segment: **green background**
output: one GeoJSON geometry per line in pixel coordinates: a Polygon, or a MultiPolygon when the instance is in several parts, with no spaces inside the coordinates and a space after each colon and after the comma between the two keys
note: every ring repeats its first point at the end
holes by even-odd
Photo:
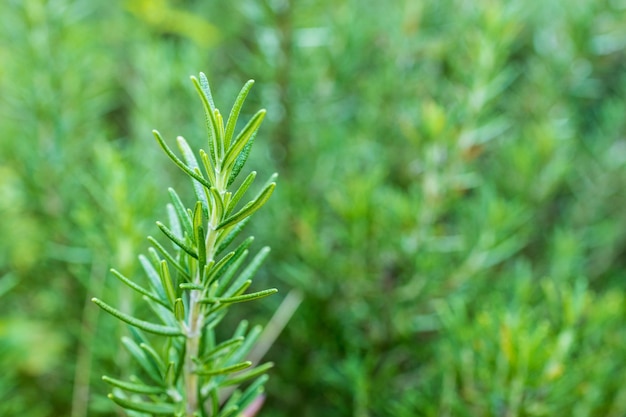
{"type": "Polygon", "coordinates": [[[269,204],[254,217],[249,229],[256,237],[256,247],[271,245],[272,252],[255,285],[278,287],[281,293],[255,305],[233,308],[227,328],[243,318],[265,324],[290,290],[302,295],[302,303],[266,357],[274,362],[262,416],[626,416],[626,296],[626,3],[622,0],[431,0],[355,1],[339,0],[196,1],[168,0],[3,0],[0,9],[0,416],[120,416],[99,376],[129,372],[130,362],[117,340],[128,330],[88,301],[95,294],[132,311],[136,299],[106,271],[112,266],[129,276],[141,276],[136,256],[147,248],[146,235],[157,234],[154,221],[164,218],[169,185],[191,199],[191,189],[150,136],[156,128],[168,139],[182,134],[194,147],[206,147],[202,111],[188,76],[203,70],[211,82],[217,106],[227,113],[239,89],[249,77],[257,81],[244,109],[244,120],[262,106],[269,110],[248,164],[264,178],[279,171],[279,185],[269,204]]]}

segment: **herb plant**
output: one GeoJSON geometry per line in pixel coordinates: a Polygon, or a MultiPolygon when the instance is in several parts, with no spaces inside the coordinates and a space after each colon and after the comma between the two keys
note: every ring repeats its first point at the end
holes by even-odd
{"type": "Polygon", "coordinates": [[[251,171],[243,180],[235,182],[246,161],[258,130],[265,116],[265,110],[259,110],[236,136],[235,129],[242,106],[254,82],[249,80],[240,91],[225,125],[222,115],[215,106],[207,78],[201,72],[199,78],[190,77],[202,101],[206,117],[208,137],[208,151],[199,150],[199,162],[186,140],[179,136],[177,142],[182,159],[173,152],[157,130],[153,131],[156,140],[168,156],[192,181],[197,202],[187,209],[175,189],[168,189],[171,201],[167,206],[169,225],[157,221],[157,225],[170,244],[165,244],[152,237],[147,237],[151,244],[147,255],[138,256],[147,278],[147,286],[112,269],[113,275],[141,295],[153,313],[153,320],[144,320],[122,311],[97,298],[93,298],[94,303],[130,326],[130,336],[122,339],[123,344],[139,366],[141,372],[125,380],[104,376],[104,380],[114,388],[108,397],[124,408],[151,415],[198,416],[235,416],[251,405],[262,392],[270,362],[258,366],[247,358],[262,330],[259,326],[248,329],[248,322],[242,321],[227,340],[218,340],[216,328],[232,304],[258,299],[277,292],[275,288],[245,293],[251,284],[251,279],[269,252],[265,247],[244,267],[253,238],[237,239],[250,216],[265,204],[275,188],[275,173],[255,197],[242,204],[257,174],[251,171]],[[163,343],[158,343],[147,334],[161,335],[163,343]],[[249,383],[244,390],[232,389],[243,383],[249,383]]]}

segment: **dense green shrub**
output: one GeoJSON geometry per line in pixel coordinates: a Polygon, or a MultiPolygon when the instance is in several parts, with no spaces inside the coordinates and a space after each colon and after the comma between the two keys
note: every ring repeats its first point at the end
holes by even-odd
{"type": "Polygon", "coordinates": [[[438,377],[434,392],[428,391],[417,398],[413,397],[415,411],[426,410],[430,415],[481,416],[516,415],[530,416],[585,415],[619,416],[626,412],[626,398],[623,386],[610,376],[623,373],[626,368],[622,355],[615,353],[624,351],[624,326],[620,318],[624,313],[624,294],[613,290],[599,296],[588,290],[583,280],[572,283],[558,283],[553,280],[535,280],[530,277],[523,278],[523,272],[516,282],[513,293],[496,295],[482,306],[471,312],[462,300],[453,300],[441,309],[442,335],[436,347],[435,367],[438,377]]]}
{"type": "MultiPolygon", "coordinates": [[[[112,414],[99,374],[130,362],[116,344],[93,343],[103,336],[115,340],[126,331],[86,304],[88,294],[99,293],[132,311],[136,300],[107,283],[106,272],[111,264],[131,275],[152,218],[162,218],[164,201],[155,184],[179,185],[172,171],[154,167],[159,150],[146,145],[154,125],[176,127],[163,135],[201,138],[201,114],[195,112],[185,76],[203,70],[221,86],[215,101],[228,102],[245,79],[257,79],[259,94],[250,98],[249,108],[269,107],[263,138],[249,164],[281,172],[281,187],[251,230],[269,239],[273,261],[259,271],[260,285],[279,278],[283,295],[293,288],[301,292],[304,301],[268,355],[277,365],[271,373],[264,415],[344,416],[415,415],[623,415],[625,404],[618,377],[624,368],[624,277],[626,245],[626,192],[624,2],[619,0],[533,1],[398,1],[394,2],[251,0],[237,2],[132,0],[114,5],[104,1],[7,1],[1,5],[0,86],[2,92],[0,156],[0,276],[10,272],[18,284],[2,296],[0,311],[0,365],[9,371],[0,378],[0,407],[25,416],[112,414]]],[[[282,301],[278,297],[241,314],[265,316],[282,301]]]]}

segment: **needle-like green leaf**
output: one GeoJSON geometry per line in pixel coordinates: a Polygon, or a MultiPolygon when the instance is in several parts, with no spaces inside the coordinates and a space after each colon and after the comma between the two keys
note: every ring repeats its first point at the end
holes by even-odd
{"type": "Polygon", "coordinates": [[[203,290],[204,288],[201,284],[189,283],[181,283],[179,286],[179,288],[186,290],[203,290]]]}
{"type": "MultiPolygon", "coordinates": [[[[160,253],[164,256],[166,260],[178,270],[183,277],[184,280],[189,281],[190,279],[188,272],[185,267],[178,262],[156,239],[151,236],[148,236],[148,240],[154,247],[160,253]]],[[[149,252],[151,248],[150,247],[149,252]]]]}
{"type": "Polygon", "coordinates": [[[247,204],[235,214],[231,216],[218,225],[217,229],[221,229],[229,226],[239,222],[251,215],[261,207],[262,207],[269,198],[274,190],[276,185],[275,183],[270,183],[267,187],[263,189],[261,193],[252,201],[247,204]]]}
{"type": "Polygon", "coordinates": [[[249,80],[242,88],[239,93],[235,101],[228,118],[224,139],[226,149],[229,149],[232,139],[239,115],[248,94],[254,84],[254,80],[249,80]]]}
{"type": "Polygon", "coordinates": [[[178,298],[175,300],[174,307],[174,313],[177,320],[181,322],[185,320],[185,309],[184,304],[182,298],[178,298]]]}
{"type": "MultiPolygon", "coordinates": [[[[195,84],[200,87],[202,94],[206,98],[207,102],[207,106],[210,110],[214,110],[215,106],[210,87],[210,85],[206,76],[203,72],[199,73],[200,82],[195,84]]],[[[192,77],[192,80],[196,78],[192,77]]]]}
{"type": "Polygon", "coordinates": [[[216,346],[205,354],[200,360],[201,363],[204,363],[222,356],[227,353],[241,345],[244,341],[244,337],[235,337],[224,342],[216,346]]]}
{"type": "Polygon", "coordinates": [[[238,176],[241,170],[245,164],[248,158],[257,133],[258,132],[254,132],[237,157],[226,185],[230,186],[238,176]]]}
{"type": "Polygon", "coordinates": [[[156,402],[152,403],[135,401],[128,400],[117,396],[113,394],[109,394],[108,398],[112,400],[119,405],[127,409],[152,414],[162,414],[173,415],[177,409],[176,405],[162,402],[156,402]]]}
{"type": "Polygon", "coordinates": [[[264,392],[264,385],[269,378],[266,374],[261,376],[251,383],[248,387],[242,394],[237,403],[238,407],[245,410],[256,398],[264,392]]]}
{"type": "Polygon", "coordinates": [[[196,372],[198,375],[207,376],[212,376],[231,373],[237,372],[245,369],[251,366],[253,362],[247,361],[243,362],[221,368],[217,369],[201,369],[196,372]]]}
{"type": "Polygon", "coordinates": [[[210,159],[207,153],[201,148],[199,151],[200,158],[206,173],[209,178],[210,184],[217,184],[215,173],[216,167],[210,159]]]}
{"type": "MultiPolygon", "coordinates": [[[[177,142],[178,146],[189,169],[193,172],[192,179],[195,194],[197,198],[202,204],[205,210],[205,214],[208,213],[208,203],[206,200],[204,188],[210,188],[211,186],[204,178],[201,173],[200,167],[189,145],[182,136],[177,136],[177,142]],[[199,181],[198,178],[201,178],[205,181],[199,181]]],[[[212,174],[209,170],[208,172],[212,174]]]]}
{"type": "Polygon", "coordinates": [[[163,387],[151,386],[143,384],[124,381],[108,377],[109,376],[103,376],[102,379],[106,382],[113,386],[120,388],[124,390],[141,394],[153,395],[162,394],[165,390],[163,387]]]}
{"type": "Polygon", "coordinates": [[[194,249],[192,248],[176,236],[174,234],[169,228],[162,223],[157,221],[156,223],[160,230],[174,243],[194,258],[198,259],[198,256],[194,249]]]}
{"type": "Polygon", "coordinates": [[[225,265],[225,271],[221,277],[218,286],[216,290],[216,294],[223,294],[225,290],[230,284],[232,280],[236,273],[243,264],[244,261],[249,253],[248,249],[244,249],[240,252],[236,251],[235,256],[229,261],[228,265],[225,265]]]}
{"type": "Polygon", "coordinates": [[[147,257],[143,255],[139,255],[139,260],[149,280],[152,287],[157,293],[160,299],[166,300],[167,298],[160,283],[160,278],[158,273],[151,262],[147,257]]]}
{"type": "Polygon", "coordinates": [[[228,265],[230,260],[237,254],[233,251],[226,255],[212,267],[210,272],[207,277],[207,285],[209,285],[222,274],[228,265]]]}
{"type": "Polygon", "coordinates": [[[217,189],[218,188],[212,187],[209,191],[210,199],[213,204],[213,207],[215,211],[215,216],[217,219],[221,219],[223,215],[224,211],[223,201],[222,197],[217,189]]]}
{"type": "Polygon", "coordinates": [[[225,172],[231,172],[237,159],[246,145],[251,141],[259,128],[267,112],[263,109],[257,112],[246,125],[235,139],[226,153],[223,160],[222,167],[225,172]]]}
{"type": "Polygon", "coordinates": [[[203,73],[200,73],[200,82],[197,78],[192,76],[191,79],[202,101],[205,113],[207,126],[209,153],[213,161],[213,165],[217,165],[217,163],[219,156],[217,148],[218,135],[217,122],[214,111],[215,107],[208,81],[203,73]]]}
{"type": "Polygon", "coordinates": [[[154,302],[146,297],[145,299],[148,305],[158,318],[167,326],[172,327],[179,328],[179,322],[175,319],[173,310],[173,306],[166,308],[161,305],[154,302]]]}
{"type": "Polygon", "coordinates": [[[131,325],[151,333],[167,336],[177,336],[181,335],[181,331],[179,328],[155,324],[138,319],[120,311],[96,298],[92,298],[92,301],[104,310],[121,320],[131,325]]]}
{"type": "Polygon", "coordinates": [[[260,325],[256,325],[249,331],[245,339],[244,343],[231,355],[230,360],[233,361],[239,361],[246,357],[249,353],[256,342],[260,336],[262,332],[262,328],[260,325]]]}
{"type": "Polygon", "coordinates": [[[176,292],[174,283],[168,267],[167,261],[163,260],[160,264],[160,274],[162,287],[163,287],[167,296],[171,306],[173,306],[175,302],[176,296],[176,292]]]}
{"type": "MultiPolygon", "coordinates": [[[[241,273],[233,283],[230,289],[235,288],[240,287],[242,283],[250,280],[264,261],[268,255],[270,251],[270,247],[264,247],[257,254],[248,265],[241,273]]],[[[228,297],[233,296],[232,290],[227,290],[223,292],[224,286],[221,284],[218,290],[218,294],[223,294],[223,296],[228,297]]]]}
{"type": "Polygon", "coordinates": [[[224,143],[224,137],[225,131],[224,127],[223,118],[221,114],[217,108],[214,111],[214,116],[216,125],[217,137],[217,141],[216,145],[218,149],[218,154],[220,158],[225,152],[224,143]]]}
{"type": "Polygon", "coordinates": [[[204,219],[201,202],[197,202],[194,212],[193,217],[193,224],[194,238],[197,250],[199,265],[200,269],[205,267],[207,259],[205,241],[204,219]]]}
{"type": "MultiPolygon", "coordinates": [[[[146,355],[146,351],[140,347],[136,341],[128,337],[122,337],[122,343],[132,357],[143,370],[147,376],[151,378],[157,385],[162,385],[162,372],[157,363],[146,355]]],[[[138,337],[136,333],[131,331],[135,337],[138,337]]],[[[141,336],[137,339],[143,340],[141,336]]],[[[131,329],[135,329],[132,326],[131,329]]]]}
{"type": "Polygon", "coordinates": [[[188,215],[183,203],[180,198],[176,192],[173,188],[167,188],[173,205],[184,230],[189,236],[193,236],[192,221],[188,215]]]}
{"type": "Polygon", "coordinates": [[[125,284],[137,292],[150,298],[166,307],[168,306],[165,300],[162,299],[148,290],[142,287],[134,282],[123,275],[118,271],[114,269],[111,269],[112,274],[125,284]]]}
{"type": "Polygon", "coordinates": [[[257,377],[263,374],[274,366],[274,362],[268,362],[254,368],[237,375],[231,378],[226,379],[219,384],[221,387],[227,386],[238,385],[244,382],[257,377]]]}
{"type": "Polygon", "coordinates": [[[169,227],[173,234],[179,238],[179,239],[184,240],[183,230],[182,230],[180,221],[173,205],[171,204],[167,204],[166,207],[168,217],[169,227]]]}
{"type": "MultiPolygon", "coordinates": [[[[160,374],[163,375],[166,367],[158,352],[154,349],[145,338],[138,346],[146,353],[147,358],[153,362],[155,366],[159,371],[160,374]]],[[[137,330],[134,331],[137,332],[137,330]]]]}
{"type": "MultiPolygon", "coordinates": [[[[218,300],[223,298],[224,299],[238,296],[244,293],[251,284],[252,283],[251,279],[246,281],[242,282],[238,287],[234,285],[231,286],[224,296],[219,298],[218,300]]],[[[214,302],[216,301],[211,301],[214,302]]]]}
{"type": "Polygon", "coordinates": [[[206,187],[210,186],[206,179],[205,179],[199,175],[191,168],[181,161],[166,144],[158,131],[153,130],[153,134],[162,148],[174,163],[186,173],[206,187]]]}
{"type": "Polygon", "coordinates": [[[237,204],[254,181],[256,177],[257,173],[256,171],[251,171],[241,184],[237,190],[233,195],[229,202],[226,211],[228,215],[233,211],[237,204]]]}
{"type": "Polygon", "coordinates": [[[247,218],[235,225],[233,225],[231,229],[226,228],[222,229],[225,232],[221,234],[216,243],[217,247],[215,254],[218,255],[224,251],[234,240],[244,228],[248,222],[249,218],[247,218]]]}
{"type": "Polygon", "coordinates": [[[230,297],[216,298],[212,298],[202,299],[201,302],[209,303],[213,303],[228,304],[249,301],[262,298],[274,294],[278,292],[278,290],[274,288],[269,289],[247,294],[230,297]]]}

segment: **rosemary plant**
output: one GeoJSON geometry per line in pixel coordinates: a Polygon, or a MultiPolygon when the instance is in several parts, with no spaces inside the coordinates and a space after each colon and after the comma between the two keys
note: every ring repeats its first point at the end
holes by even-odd
{"type": "Polygon", "coordinates": [[[247,159],[256,134],[265,115],[265,110],[259,110],[235,137],[235,127],[244,101],[253,84],[251,79],[240,91],[225,125],[221,114],[215,106],[206,76],[200,72],[199,78],[190,77],[202,101],[206,116],[208,132],[208,152],[199,149],[200,163],[184,138],[178,136],[177,141],[182,160],[171,150],[157,130],[152,133],[167,155],[192,181],[197,202],[190,208],[186,208],[176,191],[169,189],[171,203],[167,207],[169,226],[157,221],[157,226],[171,245],[165,245],[150,236],[149,256],[138,256],[149,285],[143,285],[112,268],[113,275],[141,295],[154,314],[154,319],[147,321],[125,313],[97,298],[92,300],[104,310],[130,325],[130,336],[121,340],[140,368],[140,374],[131,376],[129,381],[103,376],[113,388],[108,397],[124,408],[149,415],[200,416],[235,416],[249,407],[262,392],[271,363],[253,364],[247,357],[261,331],[260,327],[249,328],[246,321],[241,322],[228,340],[217,341],[215,329],[232,304],[258,299],[277,292],[274,288],[246,294],[252,277],[270,250],[265,247],[244,267],[253,237],[235,241],[251,215],[267,201],[275,187],[275,173],[257,195],[246,203],[241,203],[256,178],[256,172],[250,172],[235,188],[233,185],[247,159]],[[165,342],[156,346],[146,333],[163,336],[165,342]],[[248,384],[244,391],[232,389],[243,383],[248,384]]]}

